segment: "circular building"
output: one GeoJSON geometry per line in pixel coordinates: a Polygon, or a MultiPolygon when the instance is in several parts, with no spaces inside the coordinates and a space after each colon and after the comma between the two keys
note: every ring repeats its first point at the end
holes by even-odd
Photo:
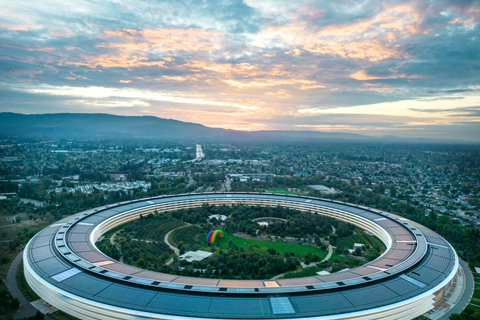
{"type": "Polygon", "coordinates": [[[76,214],[55,223],[41,231],[28,243],[24,252],[24,274],[31,288],[47,302],[61,310],[83,319],[187,319],[192,318],[217,319],[411,319],[432,309],[445,295],[458,271],[459,261],[456,253],[449,243],[431,230],[404,218],[374,209],[335,201],[297,196],[251,193],[206,193],[157,197],[108,205],[76,214]],[[95,246],[96,240],[109,230],[153,211],[163,212],[200,206],[205,203],[219,205],[241,204],[267,206],[282,206],[327,216],[356,225],[381,239],[386,244],[386,250],[379,258],[362,266],[342,272],[319,276],[291,279],[267,280],[239,280],[196,278],[153,272],[126,265],[103,254],[95,246]]]}

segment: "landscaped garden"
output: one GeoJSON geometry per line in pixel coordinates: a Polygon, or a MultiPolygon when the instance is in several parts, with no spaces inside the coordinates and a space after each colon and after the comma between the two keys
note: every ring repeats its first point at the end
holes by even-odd
{"type": "Polygon", "coordinates": [[[343,269],[356,267],[379,255],[385,248],[382,242],[352,225],[327,217],[283,207],[268,207],[237,205],[229,206],[219,206],[205,205],[199,208],[181,210],[159,214],[155,212],[110,231],[97,244],[100,250],[110,256],[127,264],[150,270],[180,275],[211,278],[244,279],[267,279],[275,277],[299,277],[315,275],[319,271],[335,272],[343,269]],[[168,244],[178,249],[181,256],[184,252],[200,250],[210,252],[210,256],[204,260],[188,262],[181,259],[168,244]],[[223,229],[222,236],[218,235],[212,244],[206,241],[209,231],[223,229]],[[365,246],[350,253],[354,243],[363,243],[365,246]],[[331,249],[328,255],[330,244],[337,247],[331,249]]]}

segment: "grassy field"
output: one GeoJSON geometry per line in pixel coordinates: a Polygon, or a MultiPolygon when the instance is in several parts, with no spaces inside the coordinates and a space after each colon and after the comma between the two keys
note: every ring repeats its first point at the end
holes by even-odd
{"type": "Polygon", "coordinates": [[[478,276],[473,268],[471,268],[471,271],[473,275],[474,279],[474,292],[471,300],[468,306],[471,308],[476,311],[480,311],[480,276],[478,276]]]}
{"type": "Polygon", "coordinates": [[[336,243],[336,247],[338,248],[345,249],[352,249],[354,244],[351,238],[349,237],[341,237],[340,239],[339,237],[336,243]]]}
{"type": "Polygon", "coordinates": [[[289,191],[283,188],[269,188],[271,189],[266,189],[265,192],[270,193],[287,194],[295,195],[299,195],[299,193],[291,191],[289,191]]]}
{"type": "MultiPolygon", "coordinates": [[[[475,277],[474,275],[474,291],[471,303],[473,303],[476,305],[480,306],[480,277],[475,277]]],[[[471,272],[474,273],[475,273],[475,271],[471,272]]],[[[478,307],[477,308],[478,310],[478,307]]]]}
{"type": "MultiPolygon", "coordinates": [[[[216,242],[220,245],[220,248],[224,249],[228,249],[228,245],[231,240],[234,245],[246,249],[251,246],[253,247],[257,246],[260,250],[265,251],[272,248],[281,253],[292,253],[299,254],[303,256],[309,252],[313,255],[316,254],[320,257],[320,260],[325,259],[327,252],[311,246],[289,243],[257,240],[240,238],[230,234],[226,234],[223,238],[216,238],[216,242]]],[[[206,242],[203,246],[207,246],[206,242]]]]}
{"type": "Polygon", "coordinates": [[[359,266],[364,264],[366,263],[365,261],[353,258],[346,258],[338,254],[335,253],[334,252],[329,260],[330,261],[335,260],[333,259],[337,258],[342,262],[346,259],[350,260],[349,261],[349,265],[353,265],[355,264],[359,266]]]}
{"type": "Polygon", "coordinates": [[[336,247],[343,249],[352,249],[355,243],[362,243],[366,245],[376,249],[380,252],[384,252],[386,248],[382,241],[374,236],[371,236],[365,233],[358,229],[355,235],[340,238],[337,240],[336,247]]]}
{"type": "Polygon", "coordinates": [[[198,226],[194,225],[192,226],[188,226],[174,230],[170,235],[168,241],[174,246],[178,247],[183,243],[192,245],[195,244],[200,244],[205,241],[205,236],[201,231],[203,230],[198,226]]]}
{"type": "Polygon", "coordinates": [[[40,299],[40,297],[31,289],[26,280],[24,274],[23,263],[23,259],[19,264],[16,273],[16,281],[20,291],[27,301],[31,302],[40,299]]]}

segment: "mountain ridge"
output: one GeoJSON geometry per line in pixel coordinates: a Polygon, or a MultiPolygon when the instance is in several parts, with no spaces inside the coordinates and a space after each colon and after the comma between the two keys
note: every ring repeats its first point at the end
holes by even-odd
{"type": "Polygon", "coordinates": [[[1,112],[0,117],[0,137],[46,138],[61,138],[65,139],[88,138],[108,139],[113,138],[153,138],[169,140],[186,139],[229,141],[345,141],[383,142],[452,143],[472,143],[467,141],[447,140],[440,140],[421,138],[405,138],[393,136],[377,137],[351,133],[310,131],[274,130],[246,131],[207,127],[201,124],[170,119],[166,119],[153,116],[122,116],[103,113],[63,113],[25,114],[9,112],[1,112]]]}

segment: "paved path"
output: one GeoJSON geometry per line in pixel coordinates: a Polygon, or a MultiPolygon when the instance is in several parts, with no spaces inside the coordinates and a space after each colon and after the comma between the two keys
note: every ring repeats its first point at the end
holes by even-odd
{"type": "MultiPolygon", "coordinates": [[[[168,239],[170,234],[175,230],[191,225],[187,223],[187,224],[176,228],[171,230],[166,234],[164,238],[164,242],[174,251],[177,256],[180,256],[180,252],[179,249],[171,244],[170,243],[168,239]]],[[[166,262],[166,265],[170,265],[174,260],[172,257],[170,260],[166,262]]]]}
{"type": "Polygon", "coordinates": [[[21,293],[17,285],[16,280],[16,272],[18,265],[22,259],[23,253],[23,249],[18,256],[14,260],[11,265],[6,279],[2,279],[7,286],[8,286],[9,290],[13,296],[19,300],[20,304],[20,308],[18,312],[14,314],[13,319],[20,319],[24,317],[29,317],[35,315],[37,311],[24,297],[21,293]]]}
{"type": "Polygon", "coordinates": [[[454,307],[449,310],[445,315],[437,320],[448,320],[451,314],[456,314],[461,313],[469,303],[472,297],[474,289],[474,279],[470,270],[467,265],[463,260],[459,259],[460,265],[463,269],[465,277],[465,289],[462,296],[454,307]]]}
{"type": "Polygon", "coordinates": [[[334,248],[333,246],[329,244],[328,250],[328,254],[327,255],[321,262],[324,262],[329,260],[333,253],[333,248],[334,248]]]}
{"type": "MultiPolygon", "coordinates": [[[[333,253],[333,249],[334,247],[330,244],[329,243],[328,249],[328,253],[326,257],[320,262],[323,262],[328,261],[331,257],[333,253]]],[[[334,235],[336,234],[336,230],[334,226],[332,224],[331,228],[332,226],[332,234],[334,235]]]]}
{"type": "Polygon", "coordinates": [[[123,262],[123,255],[121,250],[115,242],[114,240],[115,236],[119,231],[118,231],[113,234],[112,235],[110,238],[110,243],[115,246],[120,253],[121,255],[119,260],[122,264],[123,262]]]}
{"type": "Polygon", "coordinates": [[[179,249],[171,244],[170,243],[168,239],[170,234],[175,230],[186,227],[186,225],[184,225],[171,230],[166,234],[164,238],[164,242],[174,251],[177,256],[181,255],[179,249]]]}

